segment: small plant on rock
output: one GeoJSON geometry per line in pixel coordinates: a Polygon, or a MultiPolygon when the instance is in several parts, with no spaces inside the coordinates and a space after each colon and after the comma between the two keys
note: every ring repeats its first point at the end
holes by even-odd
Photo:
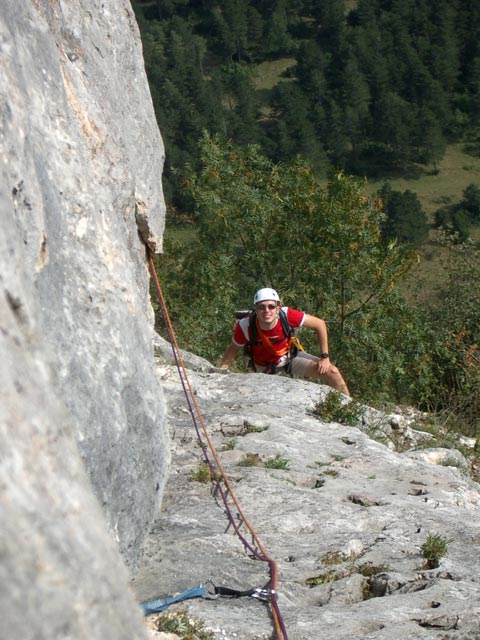
{"type": "Polygon", "coordinates": [[[363,408],[361,404],[355,400],[345,401],[343,395],[336,391],[330,391],[323,400],[317,403],[312,410],[313,415],[320,418],[324,421],[329,422],[337,422],[349,426],[355,426],[363,412],[363,408]]]}
{"type": "Polygon", "coordinates": [[[447,540],[438,534],[431,534],[430,532],[425,543],[421,546],[421,550],[425,559],[425,567],[428,569],[433,569],[439,567],[439,560],[447,553],[447,540]]]}
{"type": "Polygon", "coordinates": [[[457,468],[462,471],[468,473],[468,471],[466,467],[461,461],[457,459],[452,456],[453,457],[448,457],[443,460],[442,460],[438,463],[442,466],[453,467],[457,468]]]}
{"type": "Polygon", "coordinates": [[[261,426],[257,426],[249,424],[245,424],[245,433],[261,433],[268,430],[269,429],[269,425],[261,426]]]}
{"type": "Polygon", "coordinates": [[[205,463],[200,463],[197,467],[190,472],[190,477],[192,481],[201,483],[206,484],[211,481],[211,474],[210,467],[205,463]]]}
{"type": "Polygon", "coordinates": [[[231,450],[233,450],[235,447],[237,443],[237,439],[235,438],[234,438],[224,443],[223,448],[224,451],[231,450]]]}
{"type": "Polygon", "coordinates": [[[285,458],[282,458],[278,453],[273,459],[267,460],[263,465],[267,468],[276,469],[288,470],[289,460],[285,458]]]}
{"type": "Polygon", "coordinates": [[[258,466],[260,463],[260,458],[258,454],[254,453],[246,453],[242,459],[237,463],[238,466],[245,467],[249,467],[258,466]]]}
{"type": "Polygon", "coordinates": [[[314,587],[323,584],[329,583],[340,579],[335,570],[330,569],[325,572],[317,576],[310,578],[306,579],[306,584],[310,587],[314,587]]]}
{"type": "Polygon", "coordinates": [[[206,630],[203,621],[190,619],[185,611],[178,611],[178,612],[162,614],[155,619],[154,624],[155,630],[159,632],[176,634],[180,640],[212,640],[214,636],[213,632],[206,630]]]}
{"type": "Polygon", "coordinates": [[[390,568],[386,565],[381,564],[379,565],[375,565],[371,562],[365,562],[367,563],[360,564],[356,566],[357,573],[367,578],[371,578],[380,573],[384,573],[390,571],[390,568]]]}
{"type": "Polygon", "coordinates": [[[341,551],[330,551],[323,555],[321,558],[322,563],[327,566],[341,564],[348,559],[346,555],[341,551]]]}
{"type": "Polygon", "coordinates": [[[338,473],[336,470],[332,469],[328,469],[322,473],[325,473],[323,474],[333,478],[337,478],[339,474],[338,473]]]}

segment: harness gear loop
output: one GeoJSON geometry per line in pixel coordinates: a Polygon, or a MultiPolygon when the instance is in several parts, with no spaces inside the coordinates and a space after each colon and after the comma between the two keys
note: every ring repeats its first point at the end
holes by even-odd
{"type": "Polygon", "coordinates": [[[294,349],[302,351],[306,351],[305,350],[299,339],[297,335],[292,335],[291,340],[291,352],[293,348],[294,349]]]}

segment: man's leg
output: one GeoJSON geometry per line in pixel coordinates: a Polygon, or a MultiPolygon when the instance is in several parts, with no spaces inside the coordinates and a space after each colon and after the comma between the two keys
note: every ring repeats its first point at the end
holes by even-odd
{"type": "Polygon", "coordinates": [[[339,370],[336,366],[332,365],[327,373],[323,374],[319,374],[317,369],[320,358],[304,352],[299,352],[296,357],[292,360],[291,373],[294,376],[314,379],[318,379],[323,383],[348,396],[350,396],[349,390],[339,370]]]}

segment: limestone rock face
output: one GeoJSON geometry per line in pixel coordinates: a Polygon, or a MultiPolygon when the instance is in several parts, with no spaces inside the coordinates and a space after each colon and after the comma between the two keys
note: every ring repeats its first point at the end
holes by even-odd
{"type": "MultiPolygon", "coordinates": [[[[329,390],[318,384],[276,376],[223,373],[195,363],[195,370],[187,370],[189,382],[211,439],[243,511],[268,554],[277,561],[279,572],[279,604],[289,639],[302,640],[420,640],[477,638],[480,595],[480,559],[477,552],[480,516],[480,487],[458,463],[453,449],[443,461],[438,449],[396,452],[388,446],[392,419],[367,410],[357,427],[322,422],[311,411],[329,390]],[[427,566],[422,546],[428,541],[446,541],[446,554],[438,553],[438,566],[427,566]],[[371,438],[372,433],[378,436],[384,428],[387,445],[371,438]]],[[[159,369],[169,409],[167,418],[172,440],[172,466],[161,510],[149,537],[143,562],[133,584],[138,600],[173,594],[212,579],[215,583],[241,590],[264,586],[268,579],[268,565],[251,557],[229,523],[219,489],[213,491],[211,482],[200,483],[203,458],[177,372],[165,359],[159,369]]],[[[224,599],[213,600],[197,599],[173,607],[186,606],[190,614],[204,621],[216,638],[230,640],[265,640],[276,636],[265,604],[252,598],[224,599]]],[[[227,495],[237,526],[250,543],[251,539],[231,499],[227,495]]]]}
{"type": "Polygon", "coordinates": [[[154,116],[144,69],[139,35],[133,11],[128,0],[3,0],[0,15],[0,380],[0,552],[2,633],[11,638],[134,638],[144,633],[127,588],[127,576],[118,549],[133,573],[142,549],[143,538],[161,498],[169,455],[164,423],[164,401],[153,364],[153,317],[149,297],[149,279],[145,256],[145,242],[154,251],[160,251],[164,220],[164,204],[161,186],[163,147],[154,116]]]}

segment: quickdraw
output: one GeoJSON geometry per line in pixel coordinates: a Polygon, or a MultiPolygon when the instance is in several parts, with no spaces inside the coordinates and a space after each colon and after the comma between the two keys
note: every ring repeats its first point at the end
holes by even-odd
{"type": "Polygon", "coordinates": [[[228,587],[215,585],[212,580],[208,580],[204,583],[202,583],[197,587],[190,588],[172,596],[161,597],[142,603],[141,607],[145,616],[163,612],[172,605],[189,599],[200,598],[211,600],[217,599],[221,597],[230,598],[251,597],[266,602],[270,601],[273,594],[270,589],[257,587],[246,590],[239,590],[228,587]]]}

